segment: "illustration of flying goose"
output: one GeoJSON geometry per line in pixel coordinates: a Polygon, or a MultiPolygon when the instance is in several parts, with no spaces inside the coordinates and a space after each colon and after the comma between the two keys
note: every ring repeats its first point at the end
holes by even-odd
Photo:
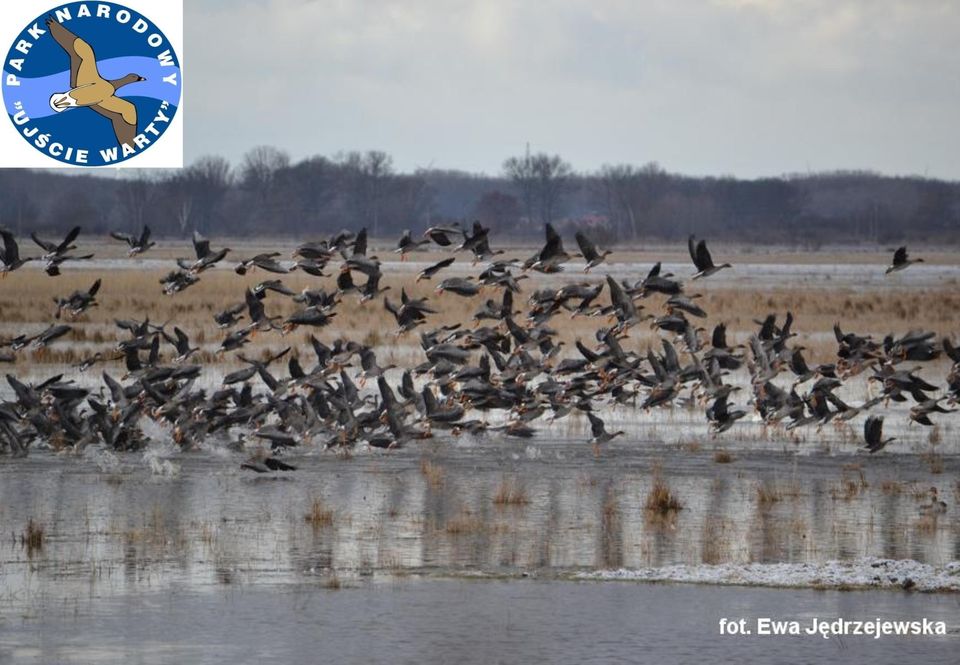
{"type": "Polygon", "coordinates": [[[94,51],[88,43],[75,35],[50,16],[45,22],[58,45],[70,56],[70,91],[52,94],[50,101],[51,108],[58,113],[76,107],[90,108],[111,121],[119,144],[126,144],[133,148],[133,140],[137,133],[137,109],[131,101],[114,96],[117,90],[127,84],[147,80],[143,77],[132,73],[115,80],[104,80],[98,71],[94,51]]]}

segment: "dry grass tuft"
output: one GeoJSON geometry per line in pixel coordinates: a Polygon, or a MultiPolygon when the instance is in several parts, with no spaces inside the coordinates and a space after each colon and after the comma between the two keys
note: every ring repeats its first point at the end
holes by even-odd
{"type": "Polygon", "coordinates": [[[845,500],[849,501],[860,493],[861,486],[855,481],[848,477],[844,477],[839,481],[837,485],[830,490],[831,497],[836,500],[845,500]]]}
{"type": "Polygon", "coordinates": [[[728,464],[733,462],[735,458],[732,454],[727,451],[720,449],[722,450],[716,450],[713,457],[715,463],[722,464],[728,464]]]}
{"type": "Polygon", "coordinates": [[[782,500],[783,495],[779,488],[770,483],[762,483],[757,485],[756,491],[757,503],[762,507],[768,507],[782,500]]]}
{"type": "Polygon", "coordinates": [[[863,472],[862,467],[858,464],[850,464],[842,466],[842,476],[837,485],[830,490],[830,494],[833,499],[850,500],[868,488],[869,484],[863,472]]]}
{"type": "Polygon", "coordinates": [[[918,501],[924,500],[928,498],[928,487],[924,486],[914,483],[910,488],[910,494],[912,498],[918,501]]]}
{"type": "Polygon", "coordinates": [[[603,516],[603,524],[608,525],[613,525],[617,524],[620,518],[620,506],[615,496],[609,496],[604,502],[602,508],[603,516]]]}
{"type": "Polygon", "coordinates": [[[334,518],[333,510],[327,508],[321,499],[315,498],[312,502],[310,510],[303,518],[308,523],[315,529],[327,527],[333,524],[334,518]]]}
{"type": "Polygon", "coordinates": [[[431,488],[438,489],[443,486],[445,479],[445,472],[442,466],[424,458],[420,463],[420,472],[426,479],[431,488]]]}
{"type": "Polygon", "coordinates": [[[927,463],[931,474],[939,474],[943,473],[944,467],[943,459],[941,455],[932,451],[921,456],[922,460],[927,463]]]}
{"type": "Polygon", "coordinates": [[[900,495],[903,491],[903,485],[899,481],[887,479],[881,482],[880,488],[883,494],[888,495],[900,495]]]}
{"type": "Polygon", "coordinates": [[[34,553],[42,551],[45,539],[45,530],[42,524],[30,518],[24,531],[21,535],[21,544],[27,548],[28,556],[32,557],[34,553]]]}
{"type": "Polygon", "coordinates": [[[680,441],[679,444],[680,448],[685,452],[693,453],[694,454],[700,452],[702,448],[702,444],[698,441],[680,441]]]}
{"type": "Polygon", "coordinates": [[[658,475],[654,480],[653,486],[645,501],[645,511],[650,515],[664,517],[677,512],[683,509],[683,505],[680,501],[673,493],[663,478],[658,475]]]}
{"type": "Polygon", "coordinates": [[[916,531],[923,534],[931,534],[936,531],[938,522],[936,515],[922,515],[916,523],[916,531]]]}
{"type": "Polygon", "coordinates": [[[342,584],[339,578],[335,574],[331,574],[323,583],[323,587],[329,590],[338,590],[342,588],[342,584]]]}
{"type": "Polygon", "coordinates": [[[528,504],[529,500],[525,491],[521,484],[515,479],[510,478],[504,478],[501,482],[493,498],[493,502],[497,507],[516,506],[524,506],[528,504]]]}
{"type": "Polygon", "coordinates": [[[463,510],[457,515],[447,520],[445,526],[446,533],[459,536],[480,533],[486,529],[483,521],[480,517],[475,515],[468,510],[463,510]]]}
{"type": "Polygon", "coordinates": [[[729,531],[732,526],[728,520],[715,516],[708,516],[704,522],[702,540],[701,563],[712,565],[723,563],[727,558],[727,553],[730,549],[730,542],[729,531]]]}

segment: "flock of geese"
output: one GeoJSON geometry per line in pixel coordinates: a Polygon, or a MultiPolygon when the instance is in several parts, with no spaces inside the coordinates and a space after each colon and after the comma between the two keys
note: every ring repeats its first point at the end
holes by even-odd
{"type": "MultiPolygon", "coordinates": [[[[503,250],[491,250],[489,229],[476,222],[470,227],[434,226],[417,239],[405,231],[395,250],[401,257],[428,244],[449,250],[451,255],[419,271],[415,281],[438,280],[435,293],[473,299],[486,287],[503,293],[478,305],[471,325],[430,326],[443,298],[413,298],[402,288],[397,302],[385,295],[381,260],[368,254],[366,231],[344,232],[296,247],[292,267],[278,252],[258,254],[233,266],[238,275],[256,271],[279,275],[298,269],[319,279],[335,276],[333,286],[291,291],[278,276],[246,289],[241,300],[214,315],[224,334],[218,352],[235,353],[243,368],[225,375],[215,391],[196,386],[205,367],[192,361],[197,349],[181,326],[119,319],[116,353],[97,353],[75,365],[81,373],[104,361],[123,358],[126,373],[119,380],[104,370],[99,388],[84,387],[61,374],[32,385],[6,374],[14,398],[0,403],[0,452],[22,457],[36,441],[61,452],[100,444],[119,451],[137,450],[149,442],[140,425],[144,418],[166,424],[179,446],[191,449],[213,435],[242,448],[245,440],[261,442],[243,468],[259,472],[293,470],[279,458],[285,449],[316,441],[336,450],[362,443],[378,448],[396,448],[443,430],[452,434],[495,432],[511,437],[532,437],[536,419],[558,420],[580,411],[590,422],[593,452],[624,432],[609,432],[601,416],[606,405],[621,405],[643,410],[702,405],[712,433],[725,432],[748,413],[732,402],[740,387],[727,382],[728,375],[744,367],[750,374],[751,406],[765,423],[792,429],[845,423],[865,413],[864,450],[874,454],[893,440],[882,435],[883,416],[875,412],[882,403],[912,401],[909,419],[927,427],[960,398],[960,349],[931,332],[918,330],[878,340],[834,327],[838,355],[834,363],[809,366],[800,347],[792,344],[792,313],[768,315],[744,344],[728,343],[725,325],[717,322],[707,340],[697,322],[708,315],[678,277],[656,265],[637,282],[600,279],[535,290],[528,297],[526,311],[514,307],[529,272],[556,273],[574,256],[583,258],[585,273],[603,264],[610,251],[599,251],[584,232],[576,232],[577,255],[566,252],[560,234],[547,223],[543,247],[524,261],[502,259],[503,250]],[[292,355],[290,347],[255,358],[243,354],[255,331],[289,332],[300,327],[318,329],[330,324],[344,302],[381,298],[400,336],[418,331],[421,363],[397,370],[391,382],[373,347],[342,337],[329,346],[309,334],[310,349],[292,355]],[[551,321],[560,314],[597,320],[594,340],[575,342],[575,353],[565,354],[551,321]],[[866,372],[879,387],[877,396],[850,405],[836,394],[847,378],[866,372]],[[661,333],[661,348],[640,353],[623,347],[628,331],[644,320],[661,333]],[[929,362],[946,355],[953,364],[942,390],[903,365],[929,362]],[[485,267],[476,275],[439,277],[463,252],[485,267]],[[291,298],[300,308],[286,318],[268,315],[274,298],[291,298]],[[286,372],[274,369],[285,359],[286,372]]],[[[58,275],[63,264],[93,257],[77,253],[78,226],[59,243],[31,235],[44,254],[24,259],[13,234],[1,229],[0,275],[39,261],[48,275],[58,275]]],[[[224,261],[231,249],[213,249],[209,240],[194,232],[193,254],[160,280],[164,294],[172,295],[199,284],[203,273],[224,261]]],[[[54,323],[40,333],[0,341],[0,360],[14,363],[20,349],[47,347],[71,331],[68,323],[54,323]]],[[[74,319],[95,306],[101,280],[57,300],[55,318],[74,319]]],[[[714,263],[705,241],[689,237],[694,280],[708,278],[731,265],[714,263]]],[[[154,247],[149,227],[137,236],[113,233],[135,257],[154,247]]],[[[886,272],[902,270],[915,263],[901,247],[886,272]]]]}

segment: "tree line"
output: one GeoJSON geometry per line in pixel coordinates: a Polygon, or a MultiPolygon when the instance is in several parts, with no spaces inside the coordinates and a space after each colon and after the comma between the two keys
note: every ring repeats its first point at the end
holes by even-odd
{"type": "Polygon", "coordinates": [[[628,245],[677,241],[692,233],[720,240],[745,243],[774,243],[815,248],[824,244],[920,242],[956,243],[960,238],[960,183],[920,177],[890,177],[868,172],[835,172],[752,179],[686,176],[667,172],[655,163],[605,165],[596,172],[578,173],[559,155],[529,152],[505,159],[501,173],[491,176],[431,168],[403,174],[394,168],[391,156],[381,151],[353,152],[294,161],[278,148],[262,146],[250,150],[236,166],[221,157],[207,155],[183,170],[123,171],[114,178],[100,174],[66,175],[53,171],[0,170],[0,225],[23,235],[33,230],[58,232],[79,224],[89,233],[135,232],[147,223],[156,236],[184,237],[196,230],[208,235],[309,237],[366,226],[374,239],[398,236],[403,229],[420,230],[430,225],[479,220],[499,237],[521,241],[540,237],[545,221],[561,229],[587,228],[599,243],[628,245]]]}

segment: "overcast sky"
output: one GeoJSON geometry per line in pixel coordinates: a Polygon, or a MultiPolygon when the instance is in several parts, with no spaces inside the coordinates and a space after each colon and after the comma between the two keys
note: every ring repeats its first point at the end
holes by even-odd
{"type": "Polygon", "coordinates": [[[859,169],[960,179],[960,3],[955,0],[563,0],[552,1],[448,0],[186,0],[185,12],[186,160],[214,152],[235,161],[252,145],[269,144],[283,148],[295,158],[355,149],[385,149],[402,172],[426,166],[497,174],[505,157],[522,152],[527,141],[533,150],[560,154],[579,171],[593,170],[605,163],[657,161],[670,172],[748,177],[833,169],[859,169]]]}

